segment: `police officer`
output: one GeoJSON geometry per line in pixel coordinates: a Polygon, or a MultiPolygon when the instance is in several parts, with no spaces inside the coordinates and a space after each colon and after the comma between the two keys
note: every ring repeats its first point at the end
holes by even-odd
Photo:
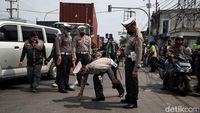
{"type": "MultiPolygon", "coordinates": [[[[91,100],[94,101],[100,101],[105,99],[103,92],[102,80],[100,79],[103,79],[103,76],[106,72],[109,76],[110,74],[109,71],[106,71],[104,72],[94,74],[93,79],[94,87],[96,96],[97,97],[91,100]]],[[[112,71],[116,80],[118,80],[118,83],[116,84],[111,84],[114,85],[112,86],[116,88],[119,94],[118,96],[121,97],[123,97],[124,93],[124,89],[120,81],[117,79],[114,71],[115,71],[117,67],[113,66],[111,66],[112,71]]],[[[102,58],[102,54],[99,50],[96,54],[96,59],[98,59],[102,58]]],[[[106,64],[106,60],[107,60],[107,63],[110,62],[110,59],[104,59],[105,61],[104,61],[106,64]]],[[[101,64],[102,64],[104,63],[100,60],[98,61],[95,62],[101,64]]],[[[94,65],[95,72],[99,70],[97,68],[96,70],[94,65]]],[[[112,82],[112,77],[110,76],[109,77],[112,82]]],[[[106,67],[101,67],[104,68],[106,67]]]]}
{"type": "Polygon", "coordinates": [[[23,61],[26,55],[27,57],[27,76],[30,83],[30,87],[32,92],[34,93],[37,92],[37,87],[39,86],[39,82],[41,77],[41,70],[43,62],[43,57],[45,58],[45,62],[47,63],[46,52],[45,47],[43,41],[38,39],[38,34],[35,32],[34,32],[30,34],[30,39],[25,41],[25,43],[22,52],[19,65],[21,66],[23,61]]]}
{"type": "MultiPolygon", "coordinates": [[[[86,27],[84,26],[79,26],[78,29],[78,34],[74,37],[73,42],[73,49],[76,53],[75,59],[77,64],[78,60],[79,62],[80,60],[83,65],[87,65],[90,62],[91,58],[91,39],[90,37],[86,35],[86,27]]],[[[78,87],[79,86],[80,86],[82,78],[82,75],[81,74],[77,74],[78,87]]],[[[87,84],[88,86],[88,83],[87,84]]]]}
{"type": "Polygon", "coordinates": [[[105,73],[107,73],[109,77],[112,82],[113,85],[121,85],[122,89],[119,90],[125,91],[124,90],[121,84],[118,79],[116,79],[112,70],[111,67],[115,67],[116,69],[117,65],[112,59],[104,57],[105,58],[98,58],[92,62],[88,64],[85,66],[83,66],[80,73],[83,73],[81,74],[85,75],[82,82],[81,86],[81,90],[80,91],[79,96],[82,96],[83,94],[84,87],[88,77],[89,72],[90,74],[94,74],[93,79],[94,87],[96,96],[97,97],[91,100],[94,101],[98,101],[105,100],[105,98],[103,92],[103,88],[101,82],[102,81],[98,78],[101,77],[101,73],[107,72],[105,73]]]}
{"type": "Polygon", "coordinates": [[[62,34],[63,35],[61,35],[55,39],[56,52],[58,57],[57,60],[57,73],[56,82],[58,85],[58,91],[62,93],[67,93],[67,90],[72,91],[74,91],[74,89],[70,88],[69,83],[69,77],[72,63],[72,59],[73,59],[75,54],[74,54],[72,46],[72,37],[70,35],[69,31],[71,26],[69,24],[65,24],[67,25],[64,25],[64,30],[62,34]]]}
{"type": "Polygon", "coordinates": [[[129,33],[128,41],[126,45],[125,52],[126,57],[125,62],[125,77],[126,91],[127,93],[124,100],[120,100],[122,101],[120,102],[127,103],[127,105],[123,107],[128,109],[133,108],[137,108],[138,92],[139,92],[138,85],[138,70],[141,66],[142,52],[143,39],[142,35],[140,31],[136,25],[136,23],[133,17],[131,17],[131,18],[124,22],[122,22],[122,25],[126,28],[128,35],[129,33]]]}

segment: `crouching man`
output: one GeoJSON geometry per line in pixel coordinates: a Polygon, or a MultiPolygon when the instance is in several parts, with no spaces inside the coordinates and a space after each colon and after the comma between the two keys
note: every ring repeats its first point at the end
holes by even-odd
{"type": "MultiPolygon", "coordinates": [[[[85,66],[81,68],[80,74],[81,72],[83,75],[94,74],[93,78],[94,88],[96,96],[97,97],[91,100],[94,101],[98,101],[105,100],[105,97],[103,93],[103,88],[101,82],[101,78],[103,75],[103,73],[107,73],[112,82],[113,85],[115,86],[119,93],[119,97],[122,97],[124,95],[124,91],[123,87],[121,83],[118,79],[115,78],[114,73],[111,68],[112,68],[113,65],[116,69],[117,67],[117,65],[112,59],[108,58],[98,58],[97,56],[97,59],[85,66]]],[[[83,94],[84,88],[87,81],[88,76],[84,76],[81,84],[80,94],[79,92],[78,96],[82,96],[83,94]]]]}

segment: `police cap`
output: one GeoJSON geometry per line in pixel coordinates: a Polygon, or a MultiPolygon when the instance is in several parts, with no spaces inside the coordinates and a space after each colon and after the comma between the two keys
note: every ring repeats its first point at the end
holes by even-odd
{"type": "Polygon", "coordinates": [[[127,28],[128,27],[132,24],[136,22],[135,21],[134,17],[132,17],[127,20],[121,23],[123,26],[127,28]]]}

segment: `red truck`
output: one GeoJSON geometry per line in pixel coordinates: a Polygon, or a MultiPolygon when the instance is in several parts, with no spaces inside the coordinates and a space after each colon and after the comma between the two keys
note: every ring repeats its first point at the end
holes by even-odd
{"type": "Polygon", "coordinates": [[[60,2],[60,22],[75,23],[79,24],[80,23],[85,23],[90,25],[91,27],[92,25],[92,33],[91,38],[92,36],[92,42],[96,44],[98,48],[99,46],[99,42],[100,42],[98,37],[97,36],[97,21],[96,14],[95,10],[94,3],[66,3],[60,2]]]}

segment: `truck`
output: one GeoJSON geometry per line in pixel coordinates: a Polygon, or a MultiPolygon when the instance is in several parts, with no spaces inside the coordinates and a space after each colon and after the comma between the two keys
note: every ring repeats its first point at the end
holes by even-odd
{"type": "Polygon", "coordinates": [[[98,47],[100,46],[99,39],[97,35],[97,26],[98,28],[96,14],[95,10],[94,3],[68,3],[60,2],[60,10],[59,21],[62,22],[67,22],[69,24],[73,24],[73,26],[76,25],[76,26],[83,25],[83,24],[86,25],[88,30],[86,31],[90,31],[89,34],[91,38],[93,44],[94,44],[98,47]]]}

